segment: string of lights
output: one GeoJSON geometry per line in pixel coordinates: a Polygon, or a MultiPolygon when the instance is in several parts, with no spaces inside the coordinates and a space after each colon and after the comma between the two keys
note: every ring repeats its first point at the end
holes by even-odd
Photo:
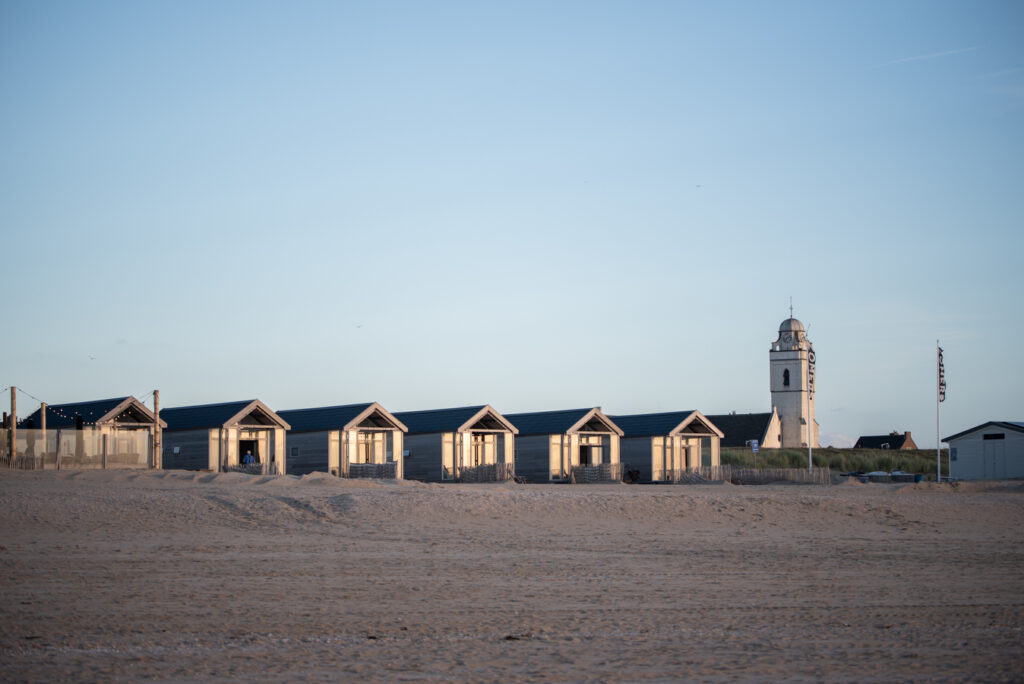
{"type": "MultiPolygon", "coordinates": [[[[16,391],[40,403],[40,405],[47,403],[46,407],[47,417],[52,416],[60,418],[69,421],[75,421],[79,418],[82,418],[84,423],[91,424],[95,422],[91,420],[87,420],[87,416],[77,411],[70,412],[66,412],[58,407],[43,401],[36,396],[20,387],[16,387],[16,391]]],[[[144,405],[146,400],[155,392],[151,391],[139,401],[144,405]]],[[[0,392],[4,392],[10,389],[10,386],[0,390],[0,392]]]]}
{"type": "Polygon", "coordinates": [[[28,392],[21,387],[17,387],[17,391],[24,394],[38,402],[43,403],[43,400],[42,400],[28,392]]]}

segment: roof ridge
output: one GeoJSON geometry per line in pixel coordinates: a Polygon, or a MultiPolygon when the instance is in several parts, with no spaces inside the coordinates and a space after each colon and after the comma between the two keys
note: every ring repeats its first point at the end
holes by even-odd
{"type": "Polygon", "coordinates": [[[311,407],[295,409],[284,409],[275,411],[275,413],[281,414],[287,412],[313,411],[346,408],[361,406],[366,407],[378,402],[354,402],[356,403],[346,404],[325,406],[311,407]]]}

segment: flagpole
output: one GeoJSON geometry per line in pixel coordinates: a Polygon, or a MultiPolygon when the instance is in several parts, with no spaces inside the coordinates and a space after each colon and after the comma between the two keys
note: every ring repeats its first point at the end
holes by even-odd
{"type": "Polygon", "coordinates": [[[936,436],[937,482],[941,482],[941,453],[940,430],[940,412],[942,368],[941,353],[941,349],[938,338],[936,341],[937,353],[936,359],[937,367],[936,418],[936,436]]]}
{"type": "Polygon", "coordinates": [[[807,342],[808,348],[806,362],[806,368],[805,375],[807,394],[807,433],[808,455],[808,466],[809,472],[813,472],[812,432],[812,427],[813,417],[811,411],[811,393],[812,389],[811,382],[811,352],[810,341],[807,342]]]}
{"type": "Polygon", "coordinates": [[[810,381],[809,372],[810,368],[808,359],[807,373],[805,373],[807,380],[807,433],[808,455],[808,466],[809,472],[813,471],[812,438],[812,422],[813,418],[811,414],[810,381]]]}

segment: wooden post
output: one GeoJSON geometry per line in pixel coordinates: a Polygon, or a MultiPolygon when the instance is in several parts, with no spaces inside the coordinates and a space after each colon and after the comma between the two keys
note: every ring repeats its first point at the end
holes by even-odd
{"type": "Polygon", "coordinates": [[[162,436],[159,413],[160,411],[160,403],[159,390],[154,390],[154,415],[153,452],[152,467],[156,469],[162,469],[162,436]]]}
{"type": "Polygon", "coordinates": [[[102,468],[105,469],[107,468],[107,436],[105,433],[102,437],[102,468]]]}
{"type": "Polygon", "coordinates": [[[60,429],[57,430],[56,451],[56,469],[60,471],[61,465],[61,435],[62,433],[60,429]]]}
{"type": "Polygon", "coordinates": [[[46,465],[47,441],[47,435],[46,412],[47,404],[43,401],[40,408],[41,420],[41,435],[42,439],[41,456],[41,469],[45,469],[46,465]]]}

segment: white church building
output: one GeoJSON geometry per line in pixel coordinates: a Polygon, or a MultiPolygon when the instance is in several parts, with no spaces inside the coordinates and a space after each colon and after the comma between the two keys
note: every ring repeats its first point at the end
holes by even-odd
{"type": "Polygon", "coordinates": [[[815,354],[812,343],[808,338],[803,324],[792,316],[780,324],[777,340],[771,345],[769,354],[771,399],[773,408],[778,414],[781,430],[781,448],[806,448],[810,439],[810,446],[817,448],[819,444],[819,428],[815,416],[815,354]]]}

